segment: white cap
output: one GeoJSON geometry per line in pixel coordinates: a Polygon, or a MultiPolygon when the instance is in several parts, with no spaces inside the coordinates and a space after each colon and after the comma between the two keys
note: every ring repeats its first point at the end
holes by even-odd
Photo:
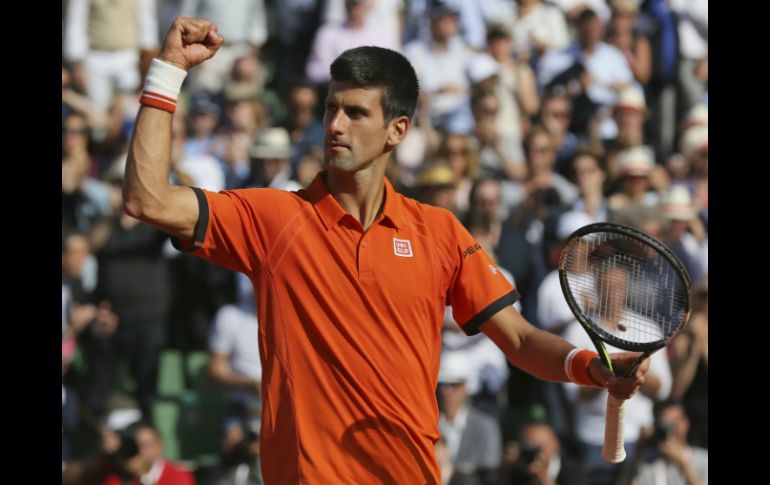
{"type": "Polygon", "coordinates": [[[618,100],[616,104],[616,109],[622,109],[620,108],[642,111],[646,110],[646,105],[644,95],[641,91],[632,87],[629,87],[624,89],[619,93],[618,100]]]}
{"type": "Polygon", "coordinates": [[[469,63],[468,70],[468,75],[472,83],[478,83],[494,75],[498,75],[500,71],[500,67],[496,60],[489,55],[484,53],[472,57],[469,63]]]}
{"type": "Polygon", "coordinates": [[[577,230],[593,222],[591,218],[584,212],[580,211],[568,211],[562,214],[561,214],[558,220],[556,230],[556,235],[559,240],[565,240],[573,233],[577,230]]]}
{"type": "Polygon", "coordinates": [[[470,373],[469,362],[467,362],[467,358],[460,354],[454,353],[444,353],[441,355],[440,370],[439,368],[438,382],[442,384],[463,383],[468,381],[471,377],[470,373]]]}
{"type": "Polygon", "coordinates": [[[648,148],[643,146],[629,148],[623,151],[619,155],[619,166],[622,175],[641,176],[648,176],[653,169],[655,164],[652,151],[648,148]]]}
{"type": "Polygon", "coordinates": [[[704,104],[698,104],[691,108],[686,117],[686,123],[688,126],[701,125],[708,127],[708,107],[704,104]]]}
{"type": "Polygon", "coordinates": [[[689,158],[701,149],[708,146],[708,126],[694,125],[686,130],[682,138],[680,145],[680,152],[687,158],[689,158]]]}
{"type": "Polygon", "coordinates": [[[249,149],[249,154],[252,158],[263,159],[287,159],[291,157],[293,153],[289,134],[284,128],[278,127],[271,127],[263,130],[253,142],[249,149]]]}
{"type": "Polygon", "coordinates": [[[696,216],[689,190],[684,185],[674,185],[663,196],[661,202],[661,210],[664,217],[670,220],[687,221],[693,220],[696,216]]]}

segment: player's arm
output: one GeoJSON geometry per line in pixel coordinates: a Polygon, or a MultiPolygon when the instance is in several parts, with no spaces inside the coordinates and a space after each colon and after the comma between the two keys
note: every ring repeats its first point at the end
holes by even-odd
{"type": "MultiPolygon", "coordinates": [[[[575,347],[564,339],[548,332],[538,329],[525,320],[513,307],[506,307],[494,315],[479,327],[505,354],[511,363],[534,376],[547,381],[570,382],[564,367],[566,357],[575,347]]],[[[602,364],[600,359],[596,357],[590,361],[589,372],[594,380],[604,385],[613,396],[622,399],[627,399],[635,393],[644,380],[644,375],[649,367],[649,360],[645,361],[631,378],[617,378],[602,364]]],[[[623,352],[610,354],[613,365],[620,374],[631,366],[640,354],[623,352]]]]}
{"type": "MultiPolygon", "coordinates": [[[[197,198],[192,189],[169,184],[172,112],[156,107],[144,105],[139,111],[128,154],[123,190],[124,211],[134,217],[183,239],[192,238],[199,213],[197,198]]],[[[181,17],[176,19],[166,37],[158,58],[174,68],[168,68],[177,73],[182,73],[213,56],[223,42],[223,38],[217,33],[217,27],[208,21],[181,17]]],[[[171,81],[163,77],[163,71],[158,71],[162,82],[171,81]]]]}

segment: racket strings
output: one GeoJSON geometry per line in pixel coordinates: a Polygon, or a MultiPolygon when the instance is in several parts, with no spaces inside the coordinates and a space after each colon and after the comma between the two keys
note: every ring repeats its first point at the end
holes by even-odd
{"type": "Polygon", "coordinates": [[[686,288],[673,265],[664,257],[645,243],[632,237],[615,233],[592,233],[573,240],[565,252],[565,265],[568,285],[573,297],[581,312],[603,331],[618,339],[637,344],[643,344],[663,341],[673,334],[684,320],[687,306],[686,288]]]}

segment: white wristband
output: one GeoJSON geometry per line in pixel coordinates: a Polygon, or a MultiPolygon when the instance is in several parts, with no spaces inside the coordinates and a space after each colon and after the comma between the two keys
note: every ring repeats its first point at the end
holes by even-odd
{"type": "Polygon", "coordinates": [[[571,382],[575,383],[576,381],[574,376],[572,372],[572,361],[575,356],[579,351],[584,349],[578,348],[574,348],[567,356],[564,361],[564,370],[566,375],[571,382]]]}
{"type": "Polygon", "coordinates": [[[156,58],[151,63],[147,74],[144,88],[140,101],[142,105],[155,107],[172,113],[175,112],[177,100],[181,89],[182,84],[188,72],[156,58]]]}

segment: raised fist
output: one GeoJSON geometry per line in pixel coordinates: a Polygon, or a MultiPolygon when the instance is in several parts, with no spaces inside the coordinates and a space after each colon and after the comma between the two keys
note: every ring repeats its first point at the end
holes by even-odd
{"type": "Polygon", "coordinates": [[[212,57],[223,43],[225,39],[217,33],[218,27],[207,20],[185,17],[177,17],[165,38],[161,49],[158,58],[181,69],[187,70],[199,64],[212,57]]]}

